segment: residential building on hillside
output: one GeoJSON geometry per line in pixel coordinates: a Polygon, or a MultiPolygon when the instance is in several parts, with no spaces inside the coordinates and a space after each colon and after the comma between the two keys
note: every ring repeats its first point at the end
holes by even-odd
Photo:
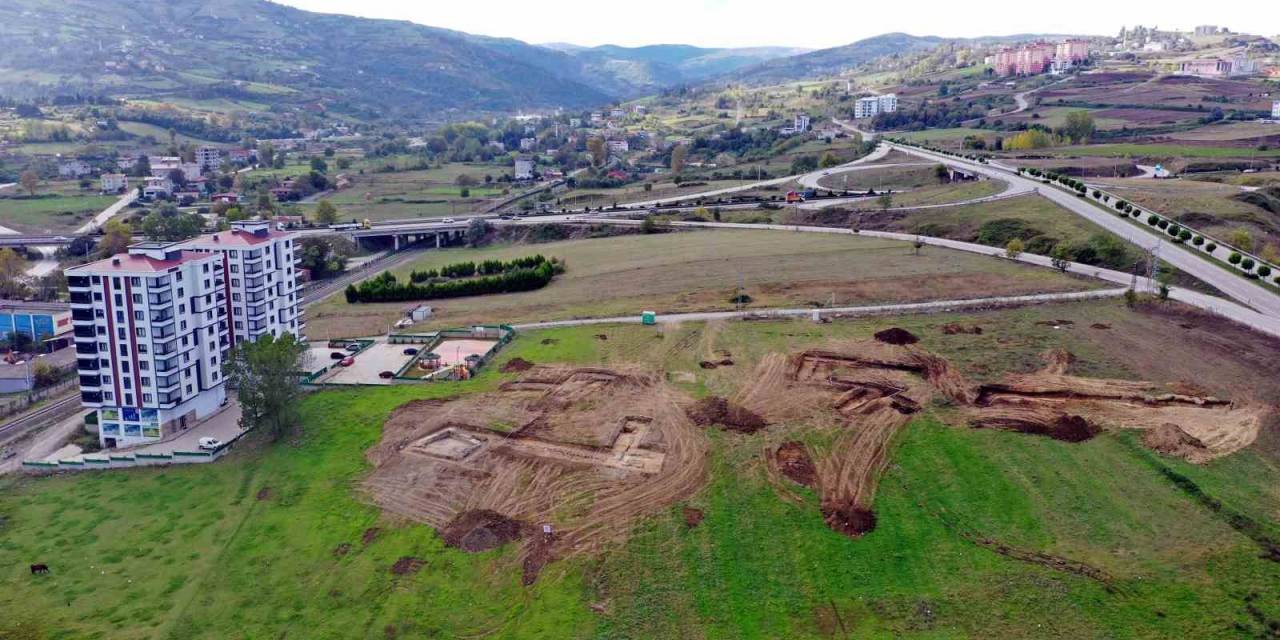
{"type": "Polygon", "coordinates": [[[1280,120],[1280,100],[1273,101],[1271,116],[1274,119],[1280,120]]]}
{"type": "Polygon", "coordinates": [[[83,160],[68,160],[59,164],[58,172],[60,178],[70,178],[75,179],[93,174],[93,167],[83,160]]]}
{"type": "Polygon", "coordinates": [[[105,449],[159,441],[189,427],[217,411],[226,398],[221,366],[228,343],[223,267],[217,255],[187,250],[177,243],[144,243],[132,246],[127,253],[65,270],[71,301],[82,405],[98,412],[100,442],[105,449]]]}
{"type": "Polygon", "coordinates": [[[195,163],[201,173],[213,171],[219,168],[222,163],[222,152],[219,148],[208,146],[201,146],[195,152],[195,163]]]}
{"type": "Polygon", "coordinates": [[[896,94],[886,94],[878,96],[873,96],[861,98],[855,103],[854,116],[857,119],[871,118],[881,113],[889,113],[896,112],[898,105],[896,94]]]}
{"type": "Polygon", "coordinates": [[[805,114],[796,114],[793,119],[793,128],[796,133],[802,133],[806,132],[810,129],[811,121],[810,117],[805,114]]]}
{"type": "Polygon", "coordinates": [[[273,230],[270,221],[249,220],[232,222],[229,230],[201,236],[183,243],[183,248],[199,252],[219,254],[226,276],[224,286],[225,306],[230,322],[229,338],[231,346],[244,341],[254,341],[264,335],[280,336],[286,334],[301,335],[304,324],[299,304],[300,289],[297,282],[295,263],[295,233],[273,230]]]}
{"type": "Polygon", "coordinates": [[[198,179],[201,175],[201,171],[199,165],[195,163],[184,163],[179,157],[171,156],[162,156],[150,159],[151,176],[168,178],[174,170],[181,171],[185,180],[192,181],[198,179]]]}
{"type": "Polygon", "coordinates": [[[1258,72],[1257,62],[1245,56],[1231,56],[1223,58],[1203,58],[1183,61],[1179,63],[1178,70],[1180,74],[1200,77],[1213,78],[1231,76],[1251,75],[1258,72]]]}
{"type": "Polygon", "coordinates": [[[532,158],[524,157],[520,157],[515,160],[514,167],[514,179],[519,181],[532,180],[534,171],[534,162],[532,158]]]}
{"type": "Polygon", "coordinates": [[[1018,47],[1003,47],[992,58],[991,65],[996,75],[1004,77],[1018,75],[1035,75],[1050,71],[1060,72],[1087,60],[1089,56],[1089,41],[1077,39],[1070,39],[1057,44],[1041,42],[1025,44],[1018,47]]]}
{"type": "Polygon", "coordinates": [[[105,194],[113,194],[120,193],[127,190],[129,186],[128,176],[121,173],[108,173],[101,176],[101,191],[105,194]]]}
{"type": "Polygon", "coordinates": [[[610,152],[615,153],[624,153],[629,151],[629,144],[627,140],[622,139],[607,140],[607,147],[610,152]]]}
{"type": "Polygon", "coordinates": [[[519,147],[521,151],[531,151],[536,149],[537,143],[536,138],[527,137],[525,138],[520,138],[519,147]]]}

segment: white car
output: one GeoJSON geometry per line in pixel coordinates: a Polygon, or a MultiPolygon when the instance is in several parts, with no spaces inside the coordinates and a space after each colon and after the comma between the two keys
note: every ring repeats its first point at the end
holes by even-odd
{"type": "Polygon", "coordinates": [[[446,218],[441,219],[440,223],[445,224],[451,224],[455,223],[455,219],[451,218],[446,217],[446,218]]]}
{"type": "Polygon", "coordinates": [[[209,437],[204,437],[199,439],[198,446],[201,450],[215,450],[222,446],[221,441],[215,438],[209,437]]]}

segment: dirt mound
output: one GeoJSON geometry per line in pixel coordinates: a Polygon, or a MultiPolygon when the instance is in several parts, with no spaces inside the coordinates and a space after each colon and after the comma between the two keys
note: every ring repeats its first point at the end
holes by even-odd
{"type": "Polygon", "coordinates": [[[593,337],[600,341],[606,341],[610,338],[605,334],[597,334],[593,337]]]}
{"type": "Polygon", "coordinates": [[[817,469],[807,450],[802,443],[791,441],[779,445],[774,455],[778,468],[786,477],[799,484],[810,487],[815,487],[817,482],[817,469]]]}
{"type": "Polygon", "coordinates": [[[477,552],[490,550],[522,537],[525,523],[504,516],[492,510],[480,509],[461,513],[440,532],[446,545],[470,552],[477,552]]]}
{"type": "Polygon", "coordinates": [[[425,566],[425,561],[418,558],[407,556],[399,558],[392,566],[390,571],[397,575],[406,575],[415,573],[425,566]]]}
{"type": "Polygon", "coordinates": [[[1090,328],[1098,330],[1107,330],[1111,329],[1111,325],[1104,323],[1095,323],[1090,325],[1090,328]]]}
{"type": "Polygon", "coordinates": [[[753,433],[767,426],[767,422],[759,415],[722,397],[710,396],[698,401],[686,410],[687,415],[696,425],[703,426],[719,425],[736,432],[745,433],[753,433]]]}
{"type": "Polygon", "coordinates": [[[526,547],[522,564],[522,583],[525,587],[535,583],[541,571],[552,559],[552,551],[555,538],[553,534],[542,534],[529,543],[526,547]]]}
{"type": "Polygon", "coordinates": [[[270,487],[263,487],[256,493],[256,500],[261,501],[265,501],[271,499],[273,493],[270,487]]]}
{"type": "Polygon", "coordinates": [[[1142,442],[1157,453],[1191,459],[1205,454],[1207,449],[1204,443],[1199,439],[1187,433],[1178,425],[1171,423],[1165,423],[1159,427],[1145,431],[1142,442]]]}
{"type": "Polygon", "coordinates": [[[1101,432],[1101,428],[1078,415],[1059,413],[1040,407],[1001,407],[988,410],[986,414],[970,422],[974,427],[1005,429],[1030,434],[1046,436],[1060,441],[1076,443],[1089,440],[1101,432]]]}
{"type": "Polygon", "coordinates": [[[892,328],[880,331],[874,334],[874,338],[879,341],[885,343],[898,346],[919,343],[918,337],[904,329],[894,327],[892,328]]]}
{"type": "Polygon", "coordinates": [[[351,548],[351,543],[344,542],[339,544],[333,549],[332,553],[334,557],[338,557],[345,556],[349,552],[351,548]]]}
{"type": "Polygon", "coordinates": [[[729,358],[724,358],[716,361],[704,360],[699,363],[700,368],[708,370],[715,369],[719,367],[730,366],[734,366],[734,361],[729,358]]]}
{"type": "Polygon", "coordinates": [[[682,510],[682,514],[687,528],[696,528],[703,520],[705,516],[704,512],[702,510],[686,506],[682,510]]]}
{"type": "Polygon", "coordinates": [[[381,528],[377,527],[370,527],[365,530],[362,535],[362,543],[366,546],[370,544],[377,539],[381,532],[381,528]]]}
{"type": "Polygon", "coordinates": [[[1038,321],[1034,324],[1041,326],[1047,326],[1054,327],[1073,326],[1075,321],[1067,320],[1044,320],[1042,321],[1038,321]]]}
{"type": "Polygon", "coordinates": [[[941,327],[943,335],[956,335],[961,334],[982,335],[983,329],[979,326],[975,325],[967,327],[956,323],[948,323],[941,327]]]}
{"type": "Polygon", "coordinates": [[[500,372],[505,373],[509,373],[524,372],[532,369],[535,365],[531,362],[519,357],[516,357],[506,363],[500,368],[500,372]]]}
{"type": "Polygon", "coordinates": [[[554,345],[559,343],[559,340],[554,338],[546,338],[541,341],[541,345],[554,345]]]}
{"type": "Polygon", "coordinates": [[[830,528],[845,535],[855,538],[859,537],[873,530],[876,525],[876,517],[872,511],[852,504],[842,504],[832,505],[824,504],[821,509],[824,520],[830,528]]]}

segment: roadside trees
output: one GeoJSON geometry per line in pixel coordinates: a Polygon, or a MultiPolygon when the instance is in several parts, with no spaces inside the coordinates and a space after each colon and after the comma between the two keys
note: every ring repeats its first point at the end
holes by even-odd
{"type": "Polygon", "coordinates": [[[1006,257],[1012,260],[1018,259],[1025,248],[1023,241],[1018,238],[1013,238],[1007,243],[1005,251],[1006,257]]]}
{"type": "Polygon", "coordinates": [[[34,196],[36,190],[39,184],[39,176],[34,170],[28,170],[21,173],[19,178],[19,182],[23,189],[27,191],[29,195],[34,196]]]}
{"type": "Polygon", "coordinates": [[[334,205],[328,200],[321,200],[318,204],[314,215],[317,223],[326,226],[334,224],[338,219],[338,211],[334,205]]]}

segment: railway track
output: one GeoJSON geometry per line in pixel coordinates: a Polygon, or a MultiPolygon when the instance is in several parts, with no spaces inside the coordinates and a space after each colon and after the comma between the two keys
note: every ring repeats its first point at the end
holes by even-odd
{"type": "Polygon", "coordinates": [[[71,408],[79,406],[80,397],[78,393],[73,392],[62,397],[53,399],[47,404],[31,412],[0,425],[0,441],[9,441],[26,433],[30,428],[44,424],[46,420],[57,417],[71,408]]]}

